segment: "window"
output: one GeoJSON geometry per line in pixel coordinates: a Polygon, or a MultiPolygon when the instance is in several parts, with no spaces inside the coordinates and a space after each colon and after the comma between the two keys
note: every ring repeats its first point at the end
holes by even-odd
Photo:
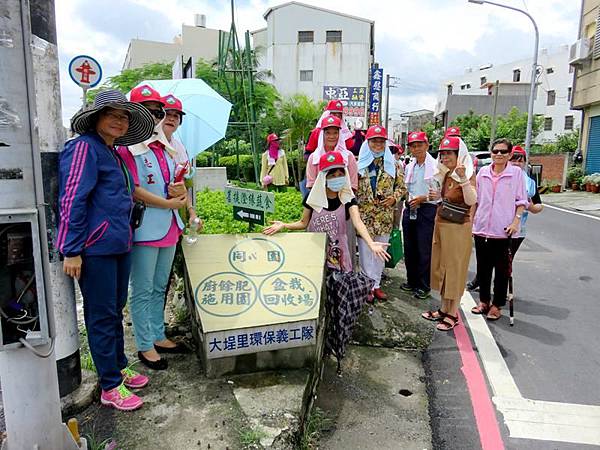
{"type": "Polygon", "coordinates": [[[342,42],[342,31],[340,30],[338,31],[326,31],[326,42],[342,42]]]}
{"type": "Polygon", "coordinates": [[[313,81],[313,71],[311,70],[300,70],[300,81],[313,81]]]}
{"type": "Polygon", "coordinates": [[[572,92],[572,88],[570,87],[568,87],[567,94],[567,101],[570,102],[571,100],[572,92]]]}
{"type": "Polygon", "coordinates": [[[471,87],[470,83],[463,83],[465,84],[461,84],[461,90],[470,89],[471,87]]]}
{"type": "Polygon", "coordinates": [[[554,69],[551,67],[550,67],[546,69],[546,74],[550,74],[554,73],[554,69]]]}
{"type": "Polygon", "coordinates": [[[485,76],[483,77],[481,77],[480,80],[480,84],[482,87],[482,85],[486,84],[487,80],[485,76]]]}
{"type": "Polygon", "coordinates": [[[453,86],[452,84],[448,84],[447,87],[447,95],[452,95],[453,93],[453,86]]]}
{"type": "Polygon", "coordinates": [[[553,121],[552,117],[545,117],[544,122],[544,130],[547,131],[552,131],[553,121]]]}
{"type": "Polygon", "coordinates": [[[520,82],[521,73],[520,69],[514,69],[513,72],[513,82],[520,82]]]}
{"type": "Polygon", "coordinates": [[[314,42],[314,31],[298,31],[298,43],[309,42],[314,42]]]}
{"type": "Polygon", "coordinates": [[[574,116],[572,115],[567,115],[566,117],[565,115],[565,120],[564,129],[567,130],[573,130],[574,122],[574,116]]]}
{"type": "Polygon", "coordinates": [[[556,99],[556,93],[554,90],[551,90],[547,91],[547,106],[550,106],[555,105],[556,99]]]}
{"type": "Polygon", "coordinates": [[[570,65],[569,66],[569,73],[573,73],[574,71],[574,66],[570,65]]]}

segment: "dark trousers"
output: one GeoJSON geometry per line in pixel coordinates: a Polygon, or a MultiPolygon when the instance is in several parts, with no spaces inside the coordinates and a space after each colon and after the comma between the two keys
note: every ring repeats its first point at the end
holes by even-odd
{"type": "Polygon", "coordinates": [[[83,256],[82,272],[79,283],[83,298],[84,315],[90,352],[98,373],[102,390],[109,390],[118,386],[122,383],[122,376],[120,371],[127,366],[128,362],[124,352],[123,309],[127,300],[128,286],[131,264],[130,253],[118,255],[96,256],[83,256]]]}
{"type": "Polygon", "coordinates": [[[414,289],[430,290],[431,255],[432,249],[432,242],[437,206],[430,204],[421,204],[417,211],[417,220],[409,220],[410,208],[404,208],[402,223],[404,242],[404,256],[407,275],[407,283],[414,289]]]}
{"type": "Polygon", "coordinates": [[[498,307],[503,307],[507,299],[508,280],[510,273],[510,258],[509,251],[511,242],[508,238],[504,239],[492,239],[474,235],[477,266],[477,277],[479,281],[480,289],[480,301],[489,304],[492,299],[491,295],[492,273],[494,278],[493,287],[494,294],[492,303],[498,307]]]}

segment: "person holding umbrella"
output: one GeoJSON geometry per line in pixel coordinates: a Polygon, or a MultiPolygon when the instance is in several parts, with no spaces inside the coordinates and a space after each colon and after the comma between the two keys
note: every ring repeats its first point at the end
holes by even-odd
{"type": "Polygon", "coordinates": [[[280,146],[280,139],[276,134],[272,133],[266,137],[267,145],[267,150],[263,153],[261,163],[261,172],[260,177],[262,185],[265,189],[281,191],[285,189],[289,182],[289,170],[286,156],[284,151],[280,146]]]}
{"type": "Polygon", "coordinates": [[[152,137],[154,126],[153,118],[145,107],[128,101],[122,93],[114,90],[98,92],[92,107],[76,114],[71,121],[71,129],[80,136],[67,142],[59,160],[59,223],[56,246],[64,258],[64,270],[66,274],[78,280],[83,299],[84,317],[90,350],[98,375],[101,387],[101,403],[124,411],[139,409],[144,402],[128,390],[145,387],[149,379],[131,370],[124,352],[123,310],[126,303],[131,263],[131,224],[133,179],[116,150],[115,145],[132,145],[152,137]]]}

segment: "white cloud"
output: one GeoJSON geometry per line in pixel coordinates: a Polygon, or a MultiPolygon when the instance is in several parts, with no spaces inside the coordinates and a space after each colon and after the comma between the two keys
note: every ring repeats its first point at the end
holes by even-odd
{"type": "MultiPolygon", "coordinates": [[[[464,68],[461,64],[467,59],[473,64],[509,61],[527,55],[533,44],[526,37],[533,34],[531,24],[525,16],[493,6],[471,4],[464,0],[380,0],[375,7],[366,7],[365,0],[331,0],[326,3],[315,0],[304,0],[305,3],[375,20],[376,58],[387,71],[401,78],[400,88],[392,92],[391,107],[403,110],[433,108],[435,104],[435,94],[445,76],[454,73],[461,73],[464,68]],[[415,61],[414,70],[410,70],[412,57],[415,61]]],[[[61,83],[64,118],[70,117],[79,107],[81,92],[66,73],[66,63],[77,54],[88,54],[97,58],[103,66],[105,78],[119,73],[129,43],[110,29],[92,30],[77,14],[84,0],[58,0],[56,6],[59,51],[61,62],[61,83]]],[[[146,17],[143,24],[136,23],[136,15],[122,17],[122,23],[113,24],[121,36],[125,35],[123,26],[131,27],[130,38],[157,39],[148,30],[161,30],[162,35],[171,31],[173,36],[180,32],[182,23],[192,24],[194,13],[206,14],[208,27],[228,30],[230,25],[229,0],[123,0],[121,4],[128,7],[135,6],[156,12],[156,24],[146,17]]],[[[527,7],[538,23],[542,43],[570,43],[576,39],[580,3],[572,0],[500,0],[517,8],[527,7]]],[[[240,38],[245,30],[262,28],[266,24],[262,16],[268,7],[283,3],[285,0],[237,0],[236,23],[240,38]]],[[[109,3],[97,2],[94,6],[94,15],[108,14],[109,3]]]]}

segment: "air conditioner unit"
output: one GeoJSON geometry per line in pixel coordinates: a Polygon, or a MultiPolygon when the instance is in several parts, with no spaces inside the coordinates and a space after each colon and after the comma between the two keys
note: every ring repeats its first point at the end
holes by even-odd
{"type": "Polygon", "coordinates": [[[570,46],[570,50],[569,65],[580,65],[591,56],[590,39],[584,38],[580,39],[570,46]]]}

